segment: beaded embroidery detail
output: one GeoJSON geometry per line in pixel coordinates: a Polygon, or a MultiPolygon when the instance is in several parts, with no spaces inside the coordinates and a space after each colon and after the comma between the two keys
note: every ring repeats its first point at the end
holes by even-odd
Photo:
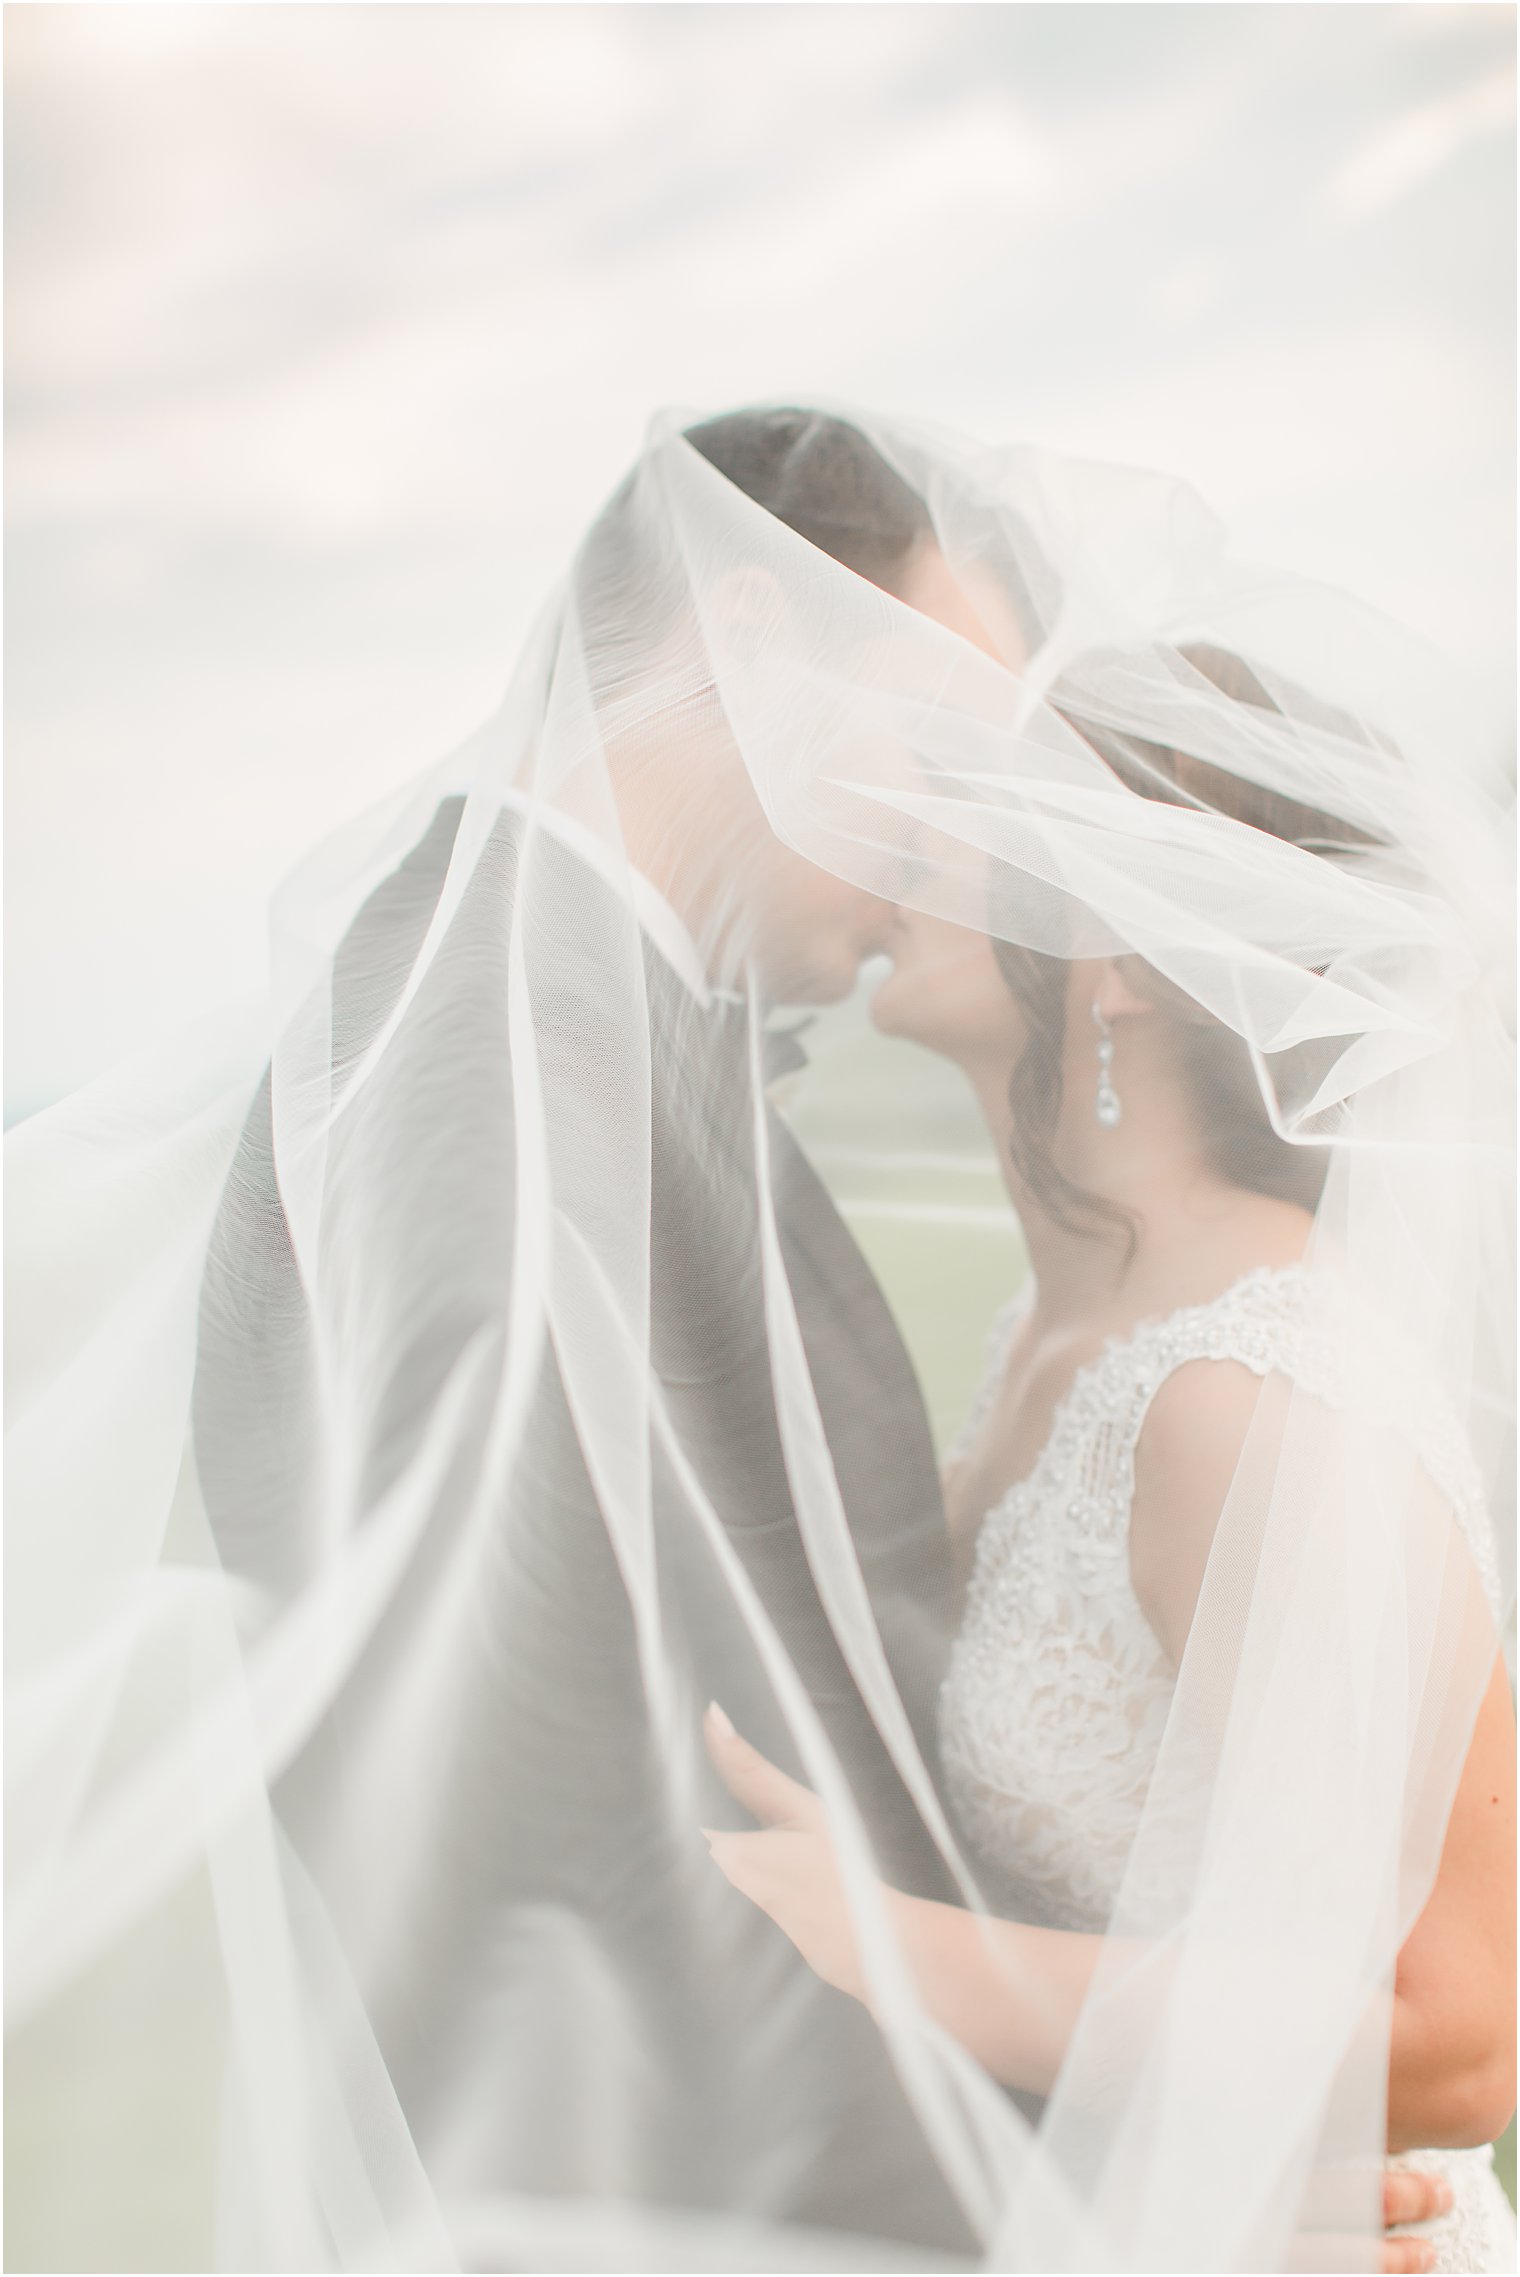
{"type": "MultiPolygon", "coordinates": [[[[940,1745],[948,1790],[971,1848],[1020,1917],[1067,1927],[1098,1928],[1109,1918],[1139,1821],[1170,1704],[1174,1672],[1134,1593],[1128,1570],[1135,1448],[1151,1401],[1166,1378],[1187,1362],[1210,1358],[1242,1363],[1259,1376],[1279,1371],[1311,1395],[1338,1406],[1369,1399],[1402,1433],[1456,1511],[1491,1602],[1498,1604],[1497,1561],[1475,1467],[1456,1420],[1428,1387],[1419,1387],[1367,1327],[1352,1341],[1345,1318],[1303,1267],[1256,1269],[1214,1299],[1114,1337],[1072,1380],[1033,1469],[992,1507],[979,1529],[964,1615],[939,1701],[940,1745]]],[[[1024,1299],[1016,1299],[994,1326],[991,1365],[953,1454],[963,1450],[993,1401],[1024,1299]]]]}

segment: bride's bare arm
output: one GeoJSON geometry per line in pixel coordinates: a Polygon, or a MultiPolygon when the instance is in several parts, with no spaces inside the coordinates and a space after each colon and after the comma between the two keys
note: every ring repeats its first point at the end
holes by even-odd
{"type": "MultiPolygon", "coordinates": [[[[1075,2019],[1089,1992],[1102,1950],[1134,1962],[1143,1997],[1146,1953],[1138,1944],[999,1921],[885,1888],[879,1892],[925,2012],[998,2079],[1035,2093],[1047,2093],[1062,2063],[1075,2019]]],[[[764,1825],[758,1833],[711,1833],[708,1838],[715,1861],[733,1885],[775,1920],[818,1976],[855,1999],[870,2000],[857,1947],[854,1918],[842,1888],[833,1846],[818,1798],[776,1768],[739,1736],[719,1710],[711,1710],[707,1726],[708,1748],[728,1787],[764,1825]]],[[[1390,2170],[1384,2181],[1384,2218],[1387,2226],[1430,2220],[1451,2209],[1450,2186],[1434,2175],[1390,2170]]],[[[1424,2238],[1388,2236],[1379,2263],[1387,2275],[1432,2269],[1434,2253],[1424,2238]]],[[[1324,2256],[1312,2254],[1307,2266],[1324,2266],[1324,2256]]]]}
{"type": "Polygon", "coordinates": [[[1515,1721],[1504,1665],[1498,1659],[1482,1703],[1448,1826],[1433,1892],[1399,1955],[1395,1979],[1389,2093],[1389,2142],[1393,2150],[1416,2145],[1479,2145],[1495,2138],[1507,2124],[1516,2104],[1515,1974],[1515,1721]]]}
{"type": "MultiPolygon", "coordinates": [[[[1450,1818],[1433,1893],[1400,1954],[1395,1979],[1388,2099],[1389,2148],[1479,2146],[1502,2132],[1515,2108],[1515,1720],[1502,1660],[1496,1662],[1480,1710],[1450,1818]]],[[[1180,1665],[1215,1527],[1257,1408],[1261,1385],[1248,1369],[1209,1360],[1177,1371],[1157,1395],[1138,1446],[1131,1538],[1131,1572],[1137,1595],[1162,1644],[1180,1665]]],[[[1444,1525],[1455,1523],[1433,1494],[1430,1505],[1444,1525]]]]}
{"type": "MultiPolygon", "coordinates": [[[[1503,1664],[1498,1662],[1484,1701],[1449,1825],[1434,1892],[1399,1956],[1395,1985],[1388,2105],[1389,2148],[1480,2145],[1500,2134],[1515,2109],[1515,1726],[1503,1664]]],[[[1005,2084],[1037,2094],[1049,2093],[1102,1952],[1109,1970],[1132,1963],[1142,2004],[1145,1951],[1121,1941],[988,1919],[958,1908],[888,1893],[894,1921],[928,2013],[1005,2084]]]]}

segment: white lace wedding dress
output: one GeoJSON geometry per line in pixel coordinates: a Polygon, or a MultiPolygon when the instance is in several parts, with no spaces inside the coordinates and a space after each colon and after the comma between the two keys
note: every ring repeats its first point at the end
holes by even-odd
{"type": "MultiPolygon", "coordinates": [[[[939,1703],[940,1748],[952,1807],[992,1902],[1008,1917],[1073,1930],[1100,1931],[1111,1918],[1172,1700],[1173,1670],[1132,1589],[1128,1542],[1135,1453],[1150,1401],[1172,1370],[1203,1357],[1241,1362],[1261,1377],[1277,1370],[1316,1396],[1335,1399],[1344,1345],[1320,1314],[1307,1273],[1295,1267],[1252,1272],[1214,1300],[1147,1323],[1111,1341],[1074,1377],[1032,1471],[989,1509],[980,1525],[964,1613],[939,1703]]],[[[1412,2153],[1409,2162],[1447,2175],[1456,2200],[1452,2212],[1426,2228],[1442,2272],[1515,2269],[1515,2222],[1485,2149],[1412,2153]]],[[[1391,1382],[1403,1425],[1458,1513],[1492,1596],[1497,1590],[1490,1528],[1460,1433],[1434,1402],[1391,1382]]],[[[989,1412],[1026,1299],[1021,1296],[995,1323],[987,1373],[952,1457],[964,1449],[989,1412]]]]}

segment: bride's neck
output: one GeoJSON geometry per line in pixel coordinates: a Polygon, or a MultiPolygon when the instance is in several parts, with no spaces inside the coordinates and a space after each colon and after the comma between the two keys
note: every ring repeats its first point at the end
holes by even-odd
{"type": "Polygon", "coordinates": [[[1075,1109],[1064,1114],[1052,1140],[1051,1163],[1069,1184],[1115,1212],[1073,1230],[1016,1170],[1011,1145],[1013,1122],[1005,1070],[973,1077],[985,1118],[996,1143],[1001,1173],[1023,1230],[1044,1322],[1062,1330],[1091,1318],[1121,1320],[1195,1301],[1254,1265],[1286,1263],[1301,1253],[1310,1226],[1306,1212],[1237,1186],[1215,1168],[1187,1102],[1163,1091],[1149,1098],[1134,1086],[1118,1130],[1104,1128],[1092,1116],[1090,1133],[1075,1109]]]}

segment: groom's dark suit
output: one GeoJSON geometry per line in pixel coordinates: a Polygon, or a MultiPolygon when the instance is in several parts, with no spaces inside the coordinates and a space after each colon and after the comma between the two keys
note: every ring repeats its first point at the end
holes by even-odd
{"type": "MultiPolygon", "coordinates": [[[[248,1120],[212,1245],[203,1301],[194,1421],[200,1481],[224,1562],[284,1595],[310,1570],[323,1485],[314,1314],[339,1355],[358,1441],[361,1513],[402,1475],[458,1357],[480,1335],[491,1359],[416,1552],[358,1665],[277,1792],[283,1821],[339,1924],[413,2135],[443,2197],[496,2189],[641,2196],[838,2224],[956,2251],[969,2242],[863,2009],[812,1980],[779,1932],[720,1882],[664,1784],[629,1593],[594,1486],[593,1381],[565,1358],[555,1313],[496,1539],[463,1537],[506,1334],[514,1268],[514,1046],[505,971],[523,825],[499,819],[441,947],[375,1070],[331,1133],[315,1291],[298,1274],[273,1169],[268,1082],[248,1120]],[[454,1613],[446,1664],[415,1697],[429,1776],[398,1808],[400,1856],[383,1821],[346,1818],[437,1593],[465,1571],[471,1602],[454,1613]],[[373,1845],[372,1902],[351,1862],[373,1845]]],[[[545,834],[534,850],[534,1056],[557,1123],[554,1239],[618,1249],[615,1205],[629,1131],[646,1117],[650,1151],[649,1330],[652,1367],[676,1435],[845,1765],[889,1880],[943,1895],[937,1863],[835,1642],[800,1537],[775,1412],[755,1195],[753,1104],[744,1021],[701,1004],[655,946],[644,944],[653,1088],[643,1104],[617,1090],[616,899],[572,849],[545,834]]],[[[927,1758],[951,1593],[934,1454],[914,1371],[865,1259],[785,1126],[770,1112],[771,1189],[785,1266],[835,1473],[890,1666],[927,1758]]],[[[798,1767],[735,1599],[656,1438],[650,1452],[659,1645],[687,1732],[710,1696],[773,1758],[798,1767]]],[[[349,1066],[393,1008],[440,890],[461,811],[453,799],[352,925],[333,970],[333,1062],[349,1066]]],[[[704,1766],[706,1823],[738,1821],[704,1766]]]]}

